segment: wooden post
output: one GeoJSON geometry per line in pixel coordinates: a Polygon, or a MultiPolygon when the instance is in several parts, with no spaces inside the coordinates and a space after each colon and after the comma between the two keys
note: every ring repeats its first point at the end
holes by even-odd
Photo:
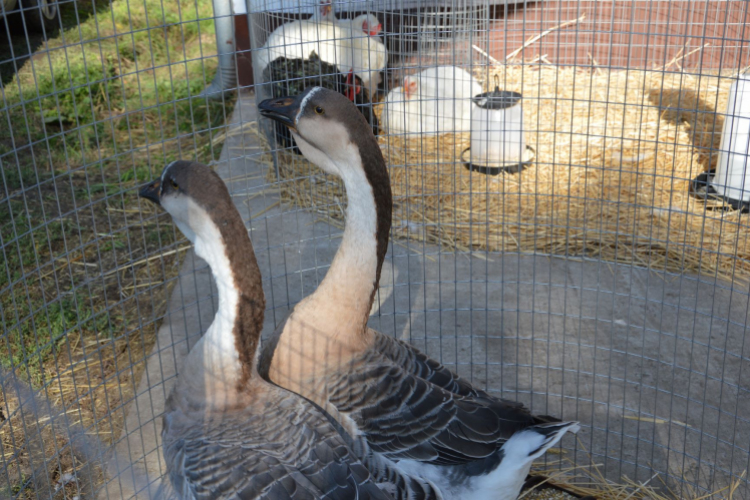
{"type": "Polygon", "coordinates": [[[252,64],[251,47],[248,20],[247,14],[242,14],[234,15],[236,57],[236,65],[238,77],[238,85],[240,90],[252,87],[254,83],[252,64]]]}

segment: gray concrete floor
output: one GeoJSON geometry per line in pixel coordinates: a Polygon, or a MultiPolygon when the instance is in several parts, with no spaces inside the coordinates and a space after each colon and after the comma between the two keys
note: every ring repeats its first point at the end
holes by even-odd
{"type": "MultiPolygon", "coordinates": [[[[578,420],[585,426],[576,443],[572,437],[565,440],[566,456],[581,465],[594,463],[614,482],[621,476],[662,485],[653,475],[659,473],[678,495],[691,496],[675,479],[683,477],[708,489],[726,485],[728,471],[738,475],[748,468],[750,442],[749,345],[744,344],[748,306],[748,288],[733,289],[731,284],[693,276],[675,276],[617,264],[568,258],[511,254],[488,254],[486,259],[453,253],[420,243],[401,242],[389,248],[378,307],[370,326],[414,343],[429,354],[495,394],[527,403],[533,411],[578,420]]],[[[279,204],[278,192],[266,184],[267,167],[256,160],[262,151],[253,135],[238,133],[226,140],[218,168],[249,227],[263,276],[268,307],[263,335],[267,335],[295,303],[315,289],[336,251],[341,231],[323,222],[314,214],[279,204]]],[[[124,434],[115,451],[125,464],[135,463],[136,476],[153,481],[161,476],[159,416],[185,353],[211,322],[216,298],[207,267],[191,254],[186,260],[135,400],[129,407],[124,434]]],[[[231,126],[247,126],[257,120],[253,95],[246,95],[237,103],[231,126]]],[[[109,487],[110,498],[130,497],[133,491],[132,474],[122,474],[109,487]]],[[[745,484],[734,495],[749,495],[745,484]]]]}

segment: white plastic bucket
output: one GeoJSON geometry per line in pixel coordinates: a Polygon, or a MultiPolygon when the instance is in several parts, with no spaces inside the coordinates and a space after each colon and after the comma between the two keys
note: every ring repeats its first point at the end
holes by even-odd
{"type": "Polygon", "coordinates": [[[750,173],[748,169],[750,157],[750,71],[739,76],[738,80],[733,83],[730,90],[727,112],[722,131],[721,148],[715,175],[711,183],[712,187],[721,195],[733,201],[750,201],[750,173]]]}
{"type": "Polygon", "coordinates": [[[521,93],[498,90],[478,95],[472,99],[475,105],[472,110],[471,125],[471,160],[473,164],[490,166],[517,163],[521,163],[526,149],[523,131],[523,114],[521,102],[522,98],[521,93]]]}

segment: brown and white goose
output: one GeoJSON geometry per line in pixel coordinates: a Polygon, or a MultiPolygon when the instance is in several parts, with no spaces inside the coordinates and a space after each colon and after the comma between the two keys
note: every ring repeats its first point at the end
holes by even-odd
{"type": "Polygon", "coordinates": [[[303,155],[325,171],[342,178],[348,195],[347,222],[341,244],[328,272],[316,291],[298,304],[263,347],[259,367],[260,375],[315,402],[336,418],[351,435],[365,437],[373,452],[394,463],[398,471],[432,481],[446,498],[516,499],[533,461],[561,439],[568,430],[578,431],[578,423],[534,416],[521,404],[490,397],[409,345],[367,328],[367,321],[388,243],[391,219],[392,199],[387,169],[377,141],[361,115],[347,99],[334,92],[314,87],[297,96],[266,100],[259,105],[260,113],[289,127],[303,155]]]}
{"type": "MultiPolygon", "coordinates": [[[[219,305],[214,321],[188,355],[183,369],[166,403],[162,435],[167,474],[157,498],[204,499],[393,499],[408,488],[417,489],[422,484],[429,493],[432,487],[401,476],[373,458],[367,466],[381,475],[377,481],[350,449],[358,444],[340,432],[340,426],[308,401],[262,379],[256,369],[259,338],[263,322],[265,302],[260,273],[248,233],[224,183],[208,166],[178,160],[164,168],[161,178],[144,187],[139,195],[160,205],[171,214],[176,224],[194,245],[196,254],[209,264],[218,287],[219,305]]],[[[364,444],[357,455],[370,456],[364,444]]]]}

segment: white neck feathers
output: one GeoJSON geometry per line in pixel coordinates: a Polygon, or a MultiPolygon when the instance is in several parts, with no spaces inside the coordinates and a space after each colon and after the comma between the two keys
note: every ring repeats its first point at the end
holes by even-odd
{"type": "Polygon", "coordinates": [[[237,318],[239,299],[239,293],[236,287],[231,266],[226,254],[224,241],[215,225],[211,224],[216,233],[208,237],[198,236],[195,243],[196,254],[205,260],[211,268],[217,287],[219,296],[218,307],[214,320],[201,340],[201,346],[203,366],[207,373],[211,373],[220,378],[231,378],[232,383],[239,375],[241,370],[234,332],[235,323],[237,318]]]}
{"type": "Polygon", "coordinates": [[[338,158],[316,158],[315,163],[329,171],[335,170],[344,182],[348,200],[346,225],[341,244],[328,272],[316,291],[296,307],[295,314],[304,314],[306,321],[313,320],[317,327],[330,332],[333,327],[337,333],[346,333],[365,326],[371,307],[371,299],[376,277],[377,257],[377,218],[376,203],[371,186],[361,165],[361,158],[355,145],[349,144],[338,158]]]}
{"type": "Polygon", "coordinates": [[[219,229],[206,212],[193,201],[185,197],[181,197],[177,200],[164,200],[165,208],[171,213],[180,228],[194,243],[196,255],[205,260],[210,267],[218,288],[219,300],[218,308],[214,320],[204,335],[189,353],[183,370],[190,385],[198,385],[207,397],[217,393],[234,388],[242,373],[234,332],[234,328],[238,313],[239,295],[230,261],[227,256],[224,240],[219,229]],[[185,232],[184,226],[188,226],[193,230],[185,232]]]}

